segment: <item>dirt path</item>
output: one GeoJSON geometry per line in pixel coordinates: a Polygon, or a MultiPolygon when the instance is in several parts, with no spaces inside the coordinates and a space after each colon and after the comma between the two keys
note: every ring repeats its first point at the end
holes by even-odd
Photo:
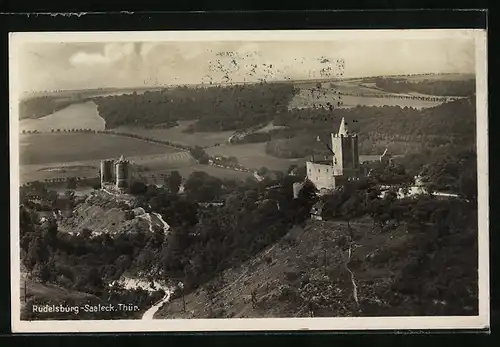
{"type": "Polygon", "coordinates": [[[153,228],[152,221],[151,217],[149,213],[145,213],[136,217],[144,219],[148,222],[149,226],[149,230],[152,234],[154,232],[153,228]]]}
{"type": "Polygon", "coordinates": [[[147,310],[143,315],[141,319],[144,320],[150,320],[154,319],[154,315],[163,305],[164,304],[169,301],[172,291],[166,291],[166,293],[164,297],[154,305],[147,310]]]}
{"type": "Polygon", "coordinates": [[[165,234],[170,230],[170,227],[168,223],[164,221],[164,220],[161,215],[161,214],[155,212],[147,213],[141,206],[143,213],[137,216],[137,218],[141,218],[146,220],[148,222],[149,226],[149,230],[152,234],[154,232],[153,227],[153,221],[151,215],[153,215],[161,222],[163,226],[163,230],[165,234]]]}
{"type": "Polygon", "coordinates": [[[163,219],[161,215],[161,214],[154,212],[151,213],[158,218],[162,224],[163,225],[163,229],[165,234],[169,231],[170,227],[163,219]]]}

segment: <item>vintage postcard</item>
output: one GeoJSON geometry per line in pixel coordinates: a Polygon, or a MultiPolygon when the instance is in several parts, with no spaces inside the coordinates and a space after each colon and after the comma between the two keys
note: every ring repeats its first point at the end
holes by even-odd
{"type": "Polygon", "coordinates": [[[489,327],[488,163],[486,30],[333,30],[327,31],[86,32],[10,33],[10,105],[12,304],[13,332],[221,331],[270,330],[485,329],[489,327]]]}

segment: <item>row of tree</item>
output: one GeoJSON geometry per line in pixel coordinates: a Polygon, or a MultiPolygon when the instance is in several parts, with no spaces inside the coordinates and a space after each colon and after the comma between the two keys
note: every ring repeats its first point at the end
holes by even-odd
{"type": "MultiPolygon", "coordinates": [[[[97,131],[89,128],[57,128],[53,129],[49,129],[51,133],[62,133],[60,132],[67,133],[94,133],[97,131]]],[[[43,133],[43,131],[35,130],[22,130],[21,133],[24,134],[36,134],[43,133]]]]}

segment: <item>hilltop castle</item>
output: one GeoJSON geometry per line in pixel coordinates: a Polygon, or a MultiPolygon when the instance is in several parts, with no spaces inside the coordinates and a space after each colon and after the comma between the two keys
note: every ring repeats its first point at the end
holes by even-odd
{"type": "Polygon", "coordinates": [[[110,188],[117,189],[123,191],[128,189],[130,185],[130,172],[129,161],[124,159],[122,154],[119,160],[115,161],[110,159],[101,161],[100,175],[101,181],[101,188],[110,188]]]}
{"type": "MultiPolygon", "coordinates": [[[[331,133],[331,145],[330,149],[333,154],[322,159],[317,159],[312,155],[310,161],[306,161],[306,180],[312,182],[321,195],[332,190],[349,180],[357,180],[361,175],[365,175],[367,167],[361,167],[361,163],[374,162],[388,162],[390,159],[386,149],[381,156],[364,156],[360,159],[358,144],[358,135],[349,132],[348,125],[343,117],[339,129],[337,133],[331,133]]],[[[299,182],[294,184],[294,197],[298,197],[298,192],[302,189],[304,182],[299,182]]]]}

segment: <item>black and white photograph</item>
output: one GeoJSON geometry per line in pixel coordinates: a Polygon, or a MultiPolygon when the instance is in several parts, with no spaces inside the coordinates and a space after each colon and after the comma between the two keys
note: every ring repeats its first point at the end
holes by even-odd
{"type": "Polygon", "coordinates": [[[12,304],[14,332],[186,331],[269,330],[430,329],[488,328],[489,324],[488,168],[486,31],[482,30],[436,30],[92,32],[11,33],[9,55],[10,101],[12,304]]]}

